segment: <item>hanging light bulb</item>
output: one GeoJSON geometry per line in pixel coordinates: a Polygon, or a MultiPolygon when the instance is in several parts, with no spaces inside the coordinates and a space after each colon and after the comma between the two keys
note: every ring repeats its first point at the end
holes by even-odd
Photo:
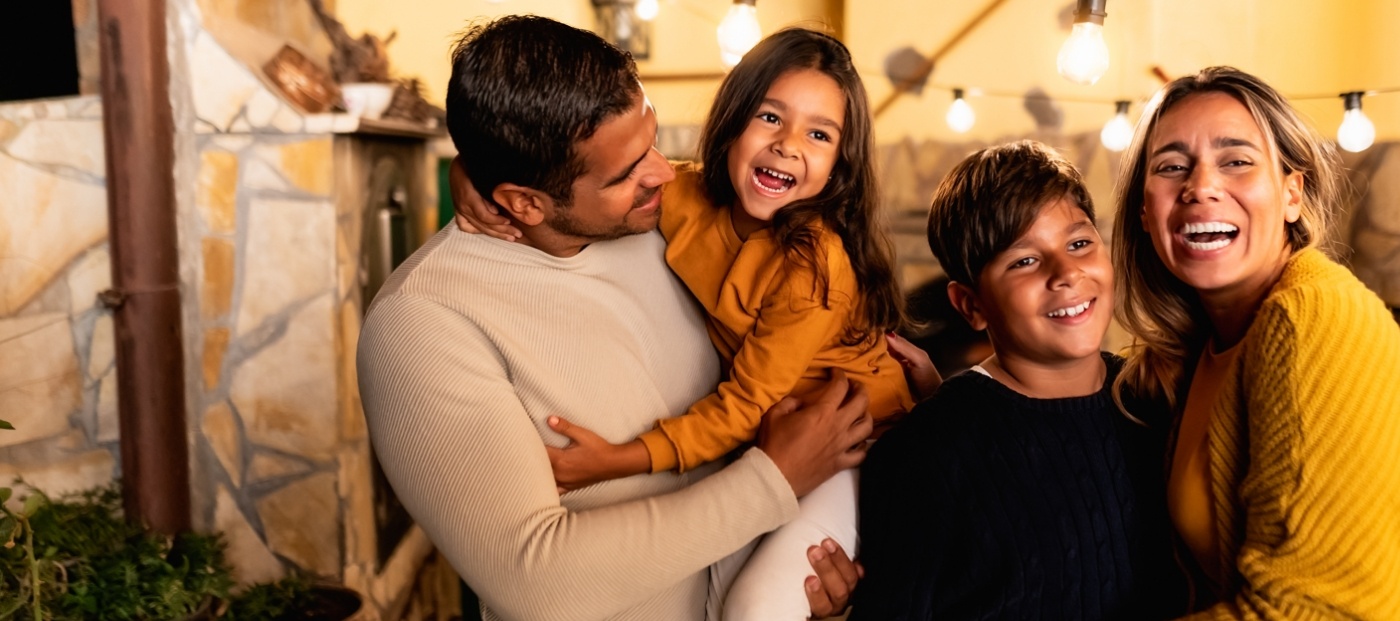
{"type": "Polygon", "coordinates": [[[763,36],[756,15],[755,0],[734,0],[727,14],[717,28],[717,35],[723,63],[728,68],[735,66],[740,60],[763,36]]]}
{"type": "Polygon", "coordinates": [[[1094,84],[1107,70],[1109,63],[1109,52],[1103,37],[1103,22],[1106,15],[1105,9],[1107,0],[1077,0],[1075,19],[1070,36],[1061,47],[1057,59],[1057,69],[1062,76],[1074,83],[1088,85],[1094,84]]]}
{"type": "Polygon", "coordinates": [[[957,133],[965,133],[972,127],[975,121],[975,113],[969,104],[965,101],[963,89],[953,89],[954,101],[950,106],[946,115],[946,121],[951,130],[957,133]]]}
{"type": "Polygon", "coordinates": [[[659,4],[658,0],[637,0],[633,10],[636,16],[643,21],[653,21],[659,12],[659,4]]]}
{"type": "Polygon", "coordinates": [[[1100,135],[1103,146],[1107,149],[1114,152],[1120,152],[1127,148],[1131,142],[1133,135],[1133,126],[1127,116],[1129,109],[1130,101],[1120,101],[1115,102],[1116,111],[1115,116],[1108,121],[1103,127],[1100,135]]]}
{"type": "Polygon", "coordinates": [[[1362,112],[1361,105],[1362,92],[1349,92],[1343,94],[1345,109],[1343,121],[1338,129],[1337,138],[1339,145],[1344,149],[1350,152],[1359,152],[1369,148],[1375,141],[1375,127],[1371,120],[1362,112]]]}

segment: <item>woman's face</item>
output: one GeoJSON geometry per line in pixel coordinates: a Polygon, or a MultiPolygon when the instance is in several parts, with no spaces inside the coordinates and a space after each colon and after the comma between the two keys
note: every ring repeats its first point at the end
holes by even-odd
{"type": "Polygon", "coordinates": [[[1164,113],[1147,140],[1145,198],[1141,219],[1160,259],[1173,274],[1197,291],[1206,303],[1256,303],[1273,285],[1290,255],[1285,226],[1300,217],[1303,185],[1301,173],[1283,174],[1276,153],[1246,107],[1232,96],[1209,91],[1188,96],[1164,113]]]}

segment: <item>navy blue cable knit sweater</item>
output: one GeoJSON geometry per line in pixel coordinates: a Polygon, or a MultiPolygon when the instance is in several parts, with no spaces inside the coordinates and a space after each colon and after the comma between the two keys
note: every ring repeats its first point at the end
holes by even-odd
{"type": "Polygon", "coordinates": [[[1086,397],[1033,400],[980,373],[966,372],[948,379],[938,392],[875,443],[862,469],[860,484],[860,559],[867,571],[854,596],[851,621],[949,619],[1161,619],[1176,612],[1180,581],[1172,557],[1162,482],[1163,434],[1128,421],[1114,406],[1109,389],[1122,360],[1104,353],[1109,369],[1103,390],[1086,397]]]}

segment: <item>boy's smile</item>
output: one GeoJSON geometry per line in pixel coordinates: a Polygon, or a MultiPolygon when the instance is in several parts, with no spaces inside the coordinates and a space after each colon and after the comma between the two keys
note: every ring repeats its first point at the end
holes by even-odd
{"type": "Polygon", "coordinates": [[[975,328],[987,328],[1002,367],[1029,364],[1044,368],[1062,368],[1087,361],[1098,365],[1100,346],[1112,315],[1113,275],[1109,254],[1089,216],[1068,199],[1060,199],[1043,207],[1026,233],[984,267],[976,291],[966,290],[960,308],[975,328]]]}

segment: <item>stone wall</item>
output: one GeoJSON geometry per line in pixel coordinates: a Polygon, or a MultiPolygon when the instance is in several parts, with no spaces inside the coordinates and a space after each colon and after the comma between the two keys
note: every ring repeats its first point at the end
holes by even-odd
{"type": "Polygon", "coordinates": [[[110,286],[104,159],[100,101],[95,96],[0,104],[0,284],[0,417],[14,423],[15,431],[0,432],[0,483],[22,474],[27,481],[53,492],[73,491],[107,483],[115,476],[118,434],[112,315],[97,302],[97,293],[110,286]]]}

